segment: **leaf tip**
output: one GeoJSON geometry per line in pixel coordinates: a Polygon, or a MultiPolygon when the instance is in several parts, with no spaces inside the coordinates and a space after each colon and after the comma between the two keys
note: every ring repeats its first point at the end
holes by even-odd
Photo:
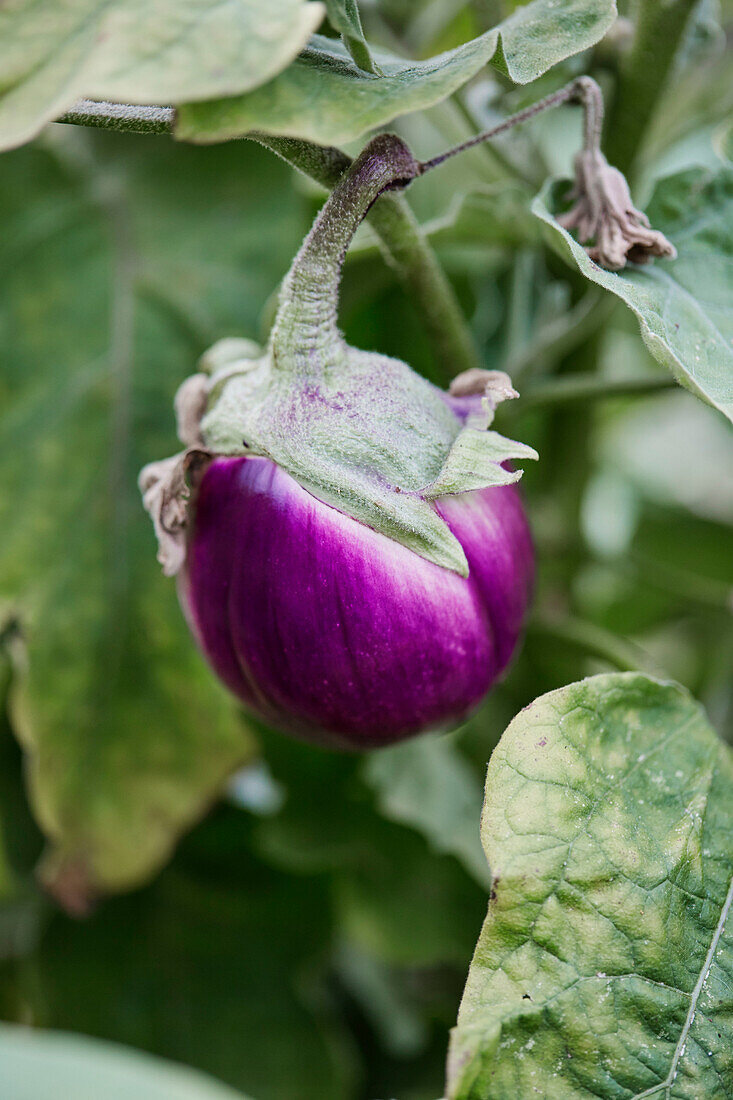
{"type": "Polygon", "coordinates": [[[90,873],[86,861],[79,857],[64,857],[57,854],[51,854],[43,859],[37,870],[37,877],[41,886],[69,916],[80,919],[90,916],[94,909],[97,899],[97,893],[92,885],[90,873]]]}

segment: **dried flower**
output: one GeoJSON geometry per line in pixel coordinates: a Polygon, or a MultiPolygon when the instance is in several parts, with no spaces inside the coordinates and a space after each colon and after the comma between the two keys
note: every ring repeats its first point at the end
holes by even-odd
{"type": "Polygon", "coordinates": [[[640,264],[647,263],[654,257],[675,258],[676,250],[663,234],[650,228],[649,221],[645,214],[634,207],[626,179],[620,171],[610,166],[600,150],[591,148],[580,152],[575,158],[575,183],[570,197],[576,200],[574,207],[556,219],[565,229],[575,229],[582,245],[592,242],[586,249],[590,258],[608,270],[621,270],[630,262],[640,264]]]}

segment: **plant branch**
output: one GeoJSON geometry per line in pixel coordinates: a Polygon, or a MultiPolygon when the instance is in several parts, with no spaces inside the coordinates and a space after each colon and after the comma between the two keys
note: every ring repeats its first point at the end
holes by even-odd
{"type": "MultiPolygon", "coordinates": [[[[394,165],[391,182],[380,188],[381,199],[372,201],[369,213],[373,227],[387,247],[392,261],[416,295],[427,325],[434,326],[433,336],[447,369],[441,372],[446,380],[463,371],[457,370],[456,348],[464,362],[474,349],[461,315],[443,291],[450,288],[409,207],[395,192],[454,156],[480,145],[547,110],[569,102],[580,102],[584,112],[584,151],[591,156],[598,155],[603,116],[603,100],[600,88],[592,78],[582,76],[536,103],[505,119],[500,123],[424,162],[410,158],[410,171],[403,171],[401,165],[394,165]]],[[[328,187],[341,186],[352,163],[337,148],[324,149],[296,139],[278,138],[254,132],[252,137],[283,158],[328,187]]],[[[382,158],[396,156],[395,138],[383,151],[382,158]]],[[[473,366],[478,365],[474,354],[473,366]]]]}
{"type": "Polygon", "coordinates": [[[592,373],[581,373],[555,379],[544,384],[529,388],[522,394],[521,401],[517,402],[513,411],[520,413],[531,407],[547,406],[638,395],[650,394],[677,387],[677,382],[673,377],[662,375],[651,375],[622,379],[611,379],[592,373]]]}
{"type": "Polygon", "coordinates": [[[448,159],[493,139],[517,125],[527,121],[545,111],[570,102],[580,102],[584,110],[584,145],[586,149],[595,149],[599,146],[603,115],[603,100],[600,88],[592,78],[583,75],[557,91],[503,120],[498,124],[423,163],[422,168],[423,173],[441,165],[448,159]]]}
{"type": "Polygon", "coordinates": [[[604,110],[603,96],[599,85],[589,76],[581,76],[562,88],[489,129],[423,163],[420,175],[436,167],[449,159],[495,137],[549,109],[571,102],[580,102],[584,111],[583,148],[575,157],[575,183],[571,196],[576,200],[572,208],[558,218],[558,223],[567,229],[574,229],[592,260],[608,270],[622,270],[629,261],[644,263],[655,257],[675,257],[676,251],[664,235],[652,229],[645,214],[634,207],[627,182],[622,172],[610,165],[601,151],[600,142],[604,110]]]}
{"type": "MultiPolygon", "coordinates": [[[[409,153],[410,171],[403,174],[398,164],[392,173],[388,157],[397,156],[398,138],[387,142],[380,156],[386,158],[378,171],[389,181],[372,197],[367,213],[390,262],[409,289],[431,337],[443,382],[478,365],[478,357],[472,336],[449,283],[405,200],[396,193],[416,178],[443,164],[446,160],[486,142],[549,109],[571,102],[580,102],[584,112],[584,145],[576,160],[575,206],[559,220],[567,228],[576,228],[591,257],[605,267],[619,271],[629,259],[643,263],[653,256],[674,256],[674,249],[662,234],[651,230],[645,216],[633,207],[625,179],[619,171],[610,167],[599,149],[604,107],[601,89],[591,77],[583,76],[489,129],[424,162],[417,161],[401,142],[403,152],[409,153]]],[[[304,141],[252,132],[249,136],[332,191],[346,181],[353,162],[341,150],[331,147],[323,148],[304,141]]],[[[158,132],[172,128],[176,116],[171,108],[141,108],[116,104],[83,101],[60,120],[141,132],[158,132]]],[[[688,0],[674,0],[679,5],[688,0]]]]}
{"type": "Polygon", "coordinates": [[[58,122],[131,133],[156,134],[171,132],[174,124],[174,109],[169,107],[131,105],[110,102],[81,99],[69,111],[59,117],[58,122]]]}
{"type": "MultiPolygon", "coordinates": [[[[532,150],[533,170],[515,163],[498,145],[485,144],[481,148],[492,168],[500,171],[503,176],[508,176],[513,179],[531,189],[533,193],[540,188],[549,171],[542,155],[533,142],[532,150]],[[533,165],[536,159],[537,165],[533,165]]],[[[473,110],[466,100],[466,96],[456,96],[455,106],[465,120],[472,132],[478,130],[478,118],[473,110]]]]}
{"type": "MultiPolygon", "coordinates": [[[[378,238],[386,261],[393,269],[411,294],[435,350],[441,382],[448,382],[455,374],[479,365],[479,358],[472,335],[463,315],[454,292],[433,251],[405,198],[393,192],[381,194],[366,216],[378,238]]],[[[314,145],[308,142],[254,132],[250,137],[326,188],[332,190],[353,161],[339,149],[314,145]]]]}
{"type": "MultiPolygon", "coordinates": [[[[419,312],[434,348],[441,382],[446,382],[456,374],[479,365],[479,356],[470,330],[452,287],[404,197],[393,193],[382,195],[369,212],[368,218],[379,240],[386,260],[406,287],[419,312]]],[[[174,109],[82,100],[57,121],[130,133],[163,133],[172,131],[175,118],[174,109]]],[[[248,136],[330,191],[353,162],[348,155],[335,147],[323,147],[301,140],[252,132],[248,136]]]]}
{"type": "Polygon", "coordinates": [[[620,63],[618,86],[606,128],[605,143],[610,161],[626,174],[631,170],[640,151],[642,139],[668,80],[682,37],[698,0],[637,0],[634,40],[631,48],[620,63]]]}
{"type": "Polygon", "coordinates": [[[366,215],[381,194],[396,187],[402,188],[419,174],[420,165],[404,142],[394,135],[381,134],[372,139],[347,171],[341,177],[321,209],[281,285],[278,309],[270,337],[273,369],[300,359],[310,368],[319,372],[326,368],[329,354],[339,355],[341,346],[337,329],[339,287],[344,258],[355,233],[366,215]],[[322,354],[316,357],[309,354],[313,347],[320,347],[322,354]]]}

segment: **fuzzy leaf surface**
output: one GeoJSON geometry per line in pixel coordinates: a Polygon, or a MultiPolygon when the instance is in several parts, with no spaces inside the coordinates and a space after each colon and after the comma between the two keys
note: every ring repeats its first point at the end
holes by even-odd
{"type": "Polygon", "coordinates": [[[61,115],[80,97],[136,103],[168,104],[242,92],[270,79],[292,60],[321,21],[324,5],[296,0],[234,0],[225,4],[215,0],[70,0],[61,5],[48,0],[21,0],[0,9],[0,148],[9,148],[32,138],[44,124],[61,115]]]}
{"type": "Polygon", "coordinates": [[[521,476],[521,472],[504,468],[503,463],[513,459],[538,459],[538,453],[530,446],[507,438],[494,431],[479,430],[467,427],[462,429],[456,438],[443,466],[435,481],[426,490],[426,497],[434,499],[446,494],[458,493],[493,485],[504,485],[516,482],[521,476]]]}
{"type": "Polygon", "coordinates": [[[424,61],[405,60],[380,49],[371,52],[382,74],[378,78],[359,69],[341,43],[316,35],[292,65],[262,88],[241,96],[182,106],[175,131],[179,139],[203,143],[227,140],[253,130],[305,139],[326,145],[348,142],[402,114],[427,108],[451,95],[494,58],[505,73],[518,84],[531,81],[560,61],[591,46],[603,36],[616,15],[613,0],[534,0],[476,39],[424,61]]]}
{"type": "Polygon", "coordinates": [[[13,721],[28,754],[28,772],[34,811],[52,845],[46,875],[90,891],[124,889],[142,881],[166,859],[179,834],[209,805],[229,773],[251,752],[251,742],[233,705],[204,665],[184,624],[173,585],[160,575],[148,520],[135,482],[141,465],[176,449],[171,396],[216,332],[254,330],[259,310],[303,232],[303,210],[287,185],[287,173],[250,145],[203,152],[166,143],[139,145],[130,135],[95,135],[68,128],[54,154],[30,147],[5,156],[0,190],[3,226],[0,320],[2,421],[0,595],[19,620],[23,643],[13,701],[13,721]],[[95,186],[99,172],[109,181],[101,200],[95,186]],[[273,237],[263,233],[262,217],[273,227],[273,237]]]}
{"type": "Polygon", "coordinates": [[[448,1096],[454,1100],[502,1100],[539,1094],[551,1100],[631,1099],[686,1100],[733,1097],[733,934],[732,903],[733,763],[730,750],[716,737],[699,705],[680,687],[633,672],[595,676],[542,696],[513,719],[489,761],[481,837],[494,876],[489,911],[477,945],[450,1049],[448,1096]]]}
{"type": "Polygon", "coordinates": [[[557,182],[546,186],[533,204],[533,212],[561,237],[558,250],[591,281],[619,297],[636,314],[645,344],[657,360],[669,369],[682,385],[733,420],[733,169],[726,167],[714,172],[694,167],[659,181],[647,210],[652,226],[664,233],[677,249],[677,258],[642,266],[631,265],[619,274],[606,271],[593,262],[575,239],[554,220],[568,184],[557,182]]]}

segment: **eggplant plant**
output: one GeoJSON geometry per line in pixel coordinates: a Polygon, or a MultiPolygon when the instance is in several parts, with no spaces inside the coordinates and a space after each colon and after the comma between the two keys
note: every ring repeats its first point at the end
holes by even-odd
{"type": "Polygon", "coordinates": [[[700,0],[499,0],[481,4],[276,0],[82,3],[20,2],[0,10],[0,218],[4,508],[0,568],[0,1075],[2,1100],[65,1095],[330,1100],[733,1098],[733,819],[731,562],[733,558],[733,181],[731,144],[733,8],[700,0]]]}
{"type": "Polygon", "coordinates": [[[336,327],[337,295],[344,253],[363,216],[382,191],[417,175],[422,169],[401,139],[386,135],[371,142],[325,204],[284,281],[267,350],[223,342],[204,356],[216,369],[187,379],[177,395],[179,434],[188,451],[142,470],[141,486],[160,539],[160,558],[167,573],[181,572],[181,599],[193,630],[217,672],[246,705],[272,724],[317,740],[359,748],[383,745],[424,730],[451,728],[474,710],[513,654],[529,599],[533,570],[530,536],[509,460],[537,456],[533,450],[488,430],[497,402],[516,395],[506,374],[472,369],[458,376],[446,394],[398,360],[348,347],[336,327]]]}

